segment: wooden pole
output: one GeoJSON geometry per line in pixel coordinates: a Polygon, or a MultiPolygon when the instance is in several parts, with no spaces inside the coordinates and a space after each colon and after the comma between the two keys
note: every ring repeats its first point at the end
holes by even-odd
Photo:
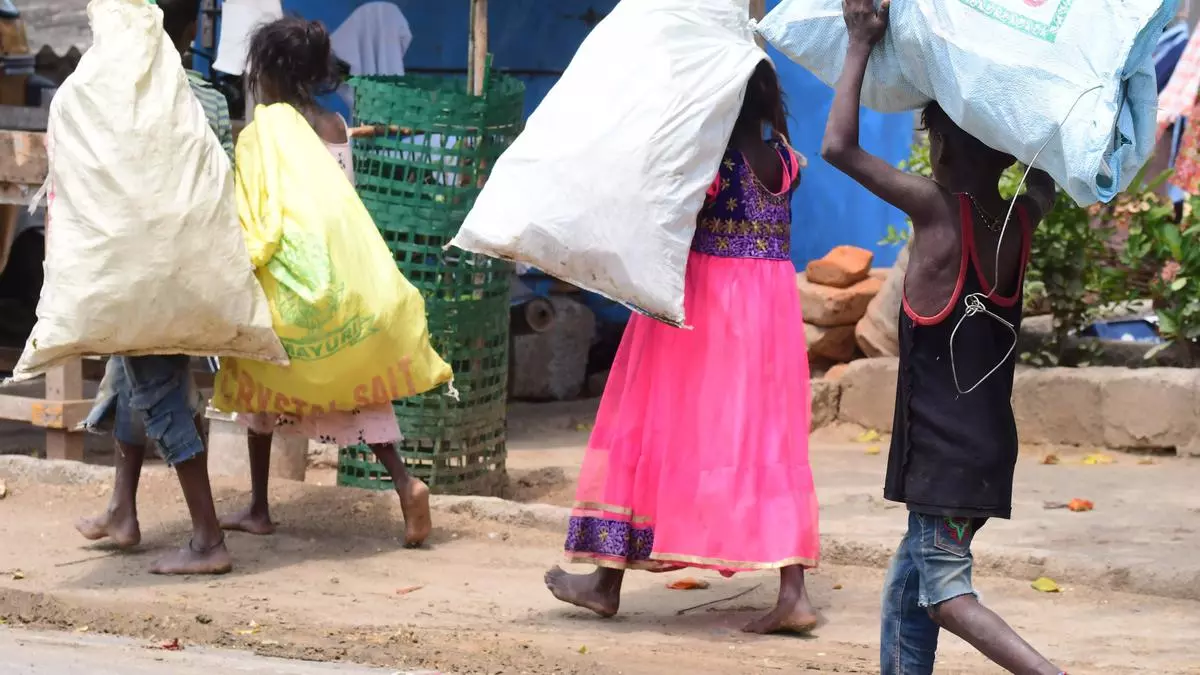
{"type": "MultiPolygon", "coordinates": [[[[56,406],[61,410],[65,401],[75,401],[83,398],[82,363],[81,359],[72,359],[63,365],[52,369],[45,375],[45,400],[48,406],[56,406]]],[[[68,427],[63,429],[47,429],[46,435],[47,451],[47,458],[80,461],[84,460],[84,437],[82,433],[74,432],[72,428],[68,427]]]]}
{"type": "Polygon", "coordinates": [[[471,27],[469,64],[470,84],[470,92],[475,95],[482,95],[484,91],[489,47],[488,26],[488,0],[471,0],[471,27]]]}

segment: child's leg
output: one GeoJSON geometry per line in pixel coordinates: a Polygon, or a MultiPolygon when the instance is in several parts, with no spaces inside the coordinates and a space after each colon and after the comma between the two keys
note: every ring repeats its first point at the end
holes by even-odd
{"type": "Polygon", "coordinates": [[[140,543],[141,534],[137,516],[136,495],[145,455],[145,439],[130,407],[130,391],[122,360],[118,358],[110,358],[107,365],[99,399],[86,423],[90,428],[99,429],[111,422],[116,451],[114,458],[115,480],[109,505],[103,515],[79,521],[75,527],[85,538],[95,541],[109,536],[118,548],[131,548],[140,543]]]}
{"type": "Polygon", "coordinates": [[[919,604],[920,579],[912,548],[920,543],[920,526],[914,522],[915,514],[910,514],[909,529],[892,559],[885,582],[882,600],[881,645],[881,675],[930,675],[933,671],[940,628],[919,604]]]}
{"type": "Polygon", "coordinates": [[[131,407],[144,415],[147,438],[153,440],[169,465],[175,468],[192,520],[193,533],[187,547],[160,559],[152,568],[152,572],[162,574],[220,574],[230,571],[232,564],[215,510],[207,468],[207,455],[200,430],[196,423],[189,395],[189,359],[185,356],[149,356],[123,358],[131,389],[131,407]]]}
{"type": "Polygon", "coordinates": [[[559,566],[555,566],[545,574],[544,581],[547,587],[558,600],[590,610],[605,618],[615,616],[619,610],[620,594],[625,570],[597,567],[593,573],[585,575],[569,574],[559,566]]]}
{"type": "Polygon", "coordinates": [[[780,569],[780,589],[776,607],[765,616],[753,622],[744,628],[745,632],[767,634],[786,632],[804,634],[812,631],[818,623],[818,618],[808,597],[805,583],[804,568],[798,564],[780,569]]]}
{"type": "Polygon", "coordinates": [[[1022,675],[1058,675],[1062,671],[1047,660],[1023,640],[997,615],[981,605],[971,583],[973,560],[970,548],[975,532],[983,524],[979,519],[938,517],[913,514],[918,521],[921,531],[921,545],[914,555],[920,571],[921,583],[920,601],[935,622],[971,644],[995,663],[1010,672],[1022,675]]]}
{"type": "MultiPolygon", "coordinates": [[[[269,535],[275,532],[275,525],[270,517],[268,496],[269,478],[273,432],[265,432],[261,425],[251,424],[248,430],[248,449],[251,480],[251,502],[247,508],[236,513],[221,519],[221,527],[226,530],[239,531],[257,535],[269,535]]],[[[266,428],[270,429],[274,421],[267,420],[266,428]]]]}
{"type": "Polygon", "coordinates": [[[409,475],[402,459],[397,451],[394,443],[382,443],[369,445],[376,457],[389,473],[400,499],[405,521],[405,546],[413,549],[422,545],[431,532],[431,518],[429,489],[422,481],[409,475]]]}
{"type": "Polygon", "coordinates": [[[137,514],[136,495],[145,454],[145,447],[143,443],[129,444],[115,439],[116,453],[114,458],[115,470],[115,480],[110,502],[105,512],[98,516],[81,520],[76,525],[76,529],[88,540],[98,540],[107,537],[120,549],[136,547],[140,542],[141,536],[137,514]]]}

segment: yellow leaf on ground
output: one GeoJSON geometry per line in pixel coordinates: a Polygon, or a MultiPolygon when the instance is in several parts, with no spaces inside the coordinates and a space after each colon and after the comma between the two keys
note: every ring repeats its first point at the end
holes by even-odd
{"type": "Polygon", "coordinates": [[[1105,465],[1114,463],[1114,459],[1110,456],[1100,453],[1092,453],[1083,458],[1083,463],[1086,465],[1105,465]]]}
{"type": "Polygon", "coordinates": [[[866,450],[866,455],[878,455],[882,452],[880,446],[876,445],[871,445],[866,450]]]}
{"type": "Polygon", "coordinates": [[[1061,592],[1061,589],[1055,581],[1046,577],[1040,577],[1032,583],[1032,588],[1040,592],[1047,593],[1056,593],[1061,592]]]}
{"type": "Polygon", "coordinates": [[[871,429],[864,432],[857,436],[856,442],[861,443],[873,443],[880,440],[881,437],[878,431],[871,429]]]}

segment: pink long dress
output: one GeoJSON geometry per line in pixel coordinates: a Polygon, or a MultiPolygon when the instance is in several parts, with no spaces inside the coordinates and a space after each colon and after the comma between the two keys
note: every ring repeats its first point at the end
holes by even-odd
{"type": "Polygon", "coordinates": [[[631,318],[614,364],[584,461],[565,546],[568,560],[614,568],[665,571],[682,567],[712,568],[725,574],[798,565],[814,567],[819,559],[818,508],[808,456],[810,390],[804,331],[794,269],[790,259],[790,197],[800,178],[798,157],[783,143],[776,143],[786,174],[781,192],[763,186],[739,152],[728,150],[699,218],[686,275],[685,313],[692,330],[674,328],[639,315],[631,318]]]}

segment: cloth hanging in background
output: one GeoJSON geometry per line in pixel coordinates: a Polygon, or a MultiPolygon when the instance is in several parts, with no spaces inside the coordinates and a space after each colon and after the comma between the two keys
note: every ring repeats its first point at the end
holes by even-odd
{"type": "MultiPolygon", "coordinates": [[[[221,7],[220,33],[216,58],[212,69],[235,76],[244,74],[251,35],[261,25],[284,17],[281,0],[225,0],[221,7]]],[[[247,110],[253,110],[248,104],[247,110]]]]}
{"type": "Polygon", "coordinates": [[[1187,22],[1180,21],[1164,30],[1153,55],[1159,94],[1161,94],[1167,85],[1179,62],[1189,41],[1190,33],[1187,22]]]}
{"type": "Polygon", "coordinates": [[[337,56],[349,63],[352,75],[405,75],[404,57],[413,40],[413,36],[409,23],[398,6],[390,2],[380,1],[364,4],[357,9],[332,33],[332,45],[337,56]]]}
{"type": "Polygon", "coordinates": [[[1159,139],[1171,125],[1181,118],[1189,115],[1196,103],[1198,90],[1200,92],[1200,30],[1191,35],[1174,69],[1166,86],[1160,93],[1157,120],[1158,126],[1159,139]]]}
{"type": "MultiPolygon", "coordinates": [[[[352,76],[388,75],[405,76],[404,58],[413,40],[411,28],[404,14],[397,5],[386,1],[378,1],[364,4],[355,10],[332,34],[332,45],[336,56],[349,64],[352,76]]],[[[353,109],[353,93],[349,86],[343,84],[337,92],[349,108],[353,109]]]]}
{"type": "MultiPolygon", "coordinates": [[[[1161,37],[1153,55],[1159,94],[1161,95],[1173,76],[1189,42],[1190,32],[1187,22],[1181,20],[1166,29],[1161,37]]],[[[1170,124],[1165,138],[1160,138],[1156,153],[1163,153],[1165,157],[1151,162],[1154,176],[1162,171],[1175,169],[1179,150],[1187,119],[1181,117],[1170,124]]],[[[1187,198],[1187,193],[1177,186],[1168,182],[1164,190],[1173,203],[1178,203],[1187,198]]]]}

